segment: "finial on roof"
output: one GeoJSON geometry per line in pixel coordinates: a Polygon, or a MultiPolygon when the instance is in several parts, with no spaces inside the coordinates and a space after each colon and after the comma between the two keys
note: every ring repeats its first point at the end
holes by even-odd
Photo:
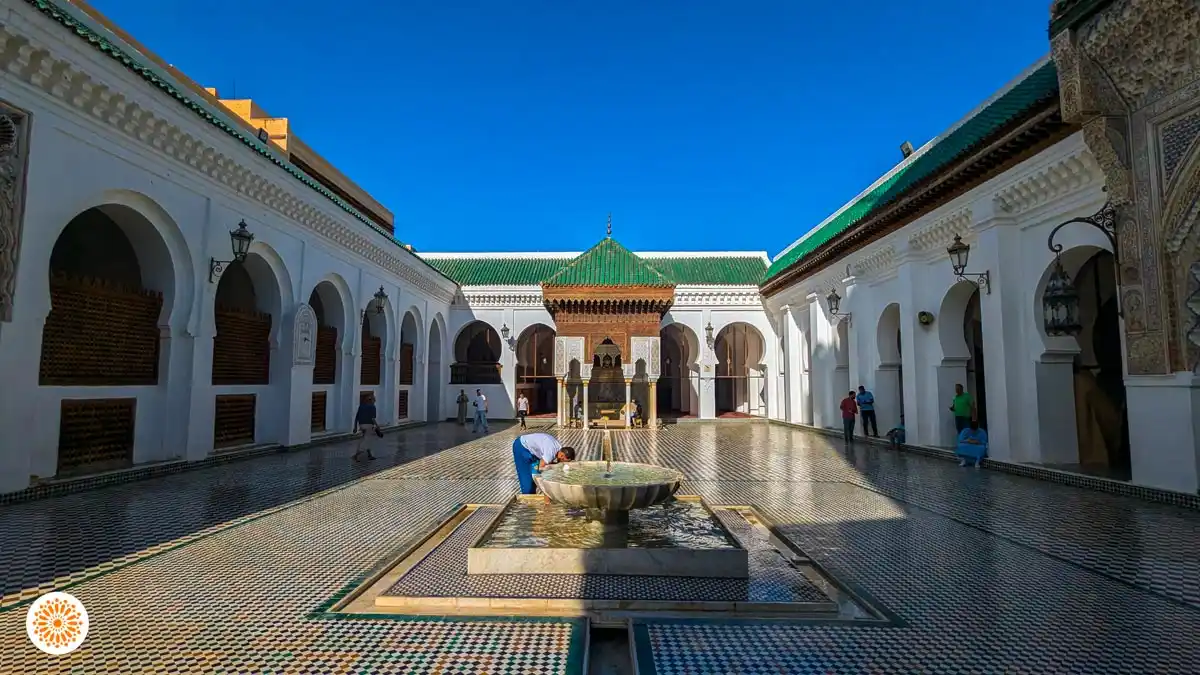
{"type": "Polygon", "coordinates": [[[606,232],[606,236],[610,238],[612,233],[611,218],[611,212],[609,212],[608,216],[606,232]]]}

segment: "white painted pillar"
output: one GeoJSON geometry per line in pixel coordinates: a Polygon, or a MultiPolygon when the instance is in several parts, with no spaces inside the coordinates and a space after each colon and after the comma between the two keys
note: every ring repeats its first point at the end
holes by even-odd
{"type": "Polygon", "coordinates": [[[900,323],[902,390],[906,442],[914,444],[929,444],[935,437],[939,408],[948,407],[949,401],[942,405],[940,398],[933,407],[921,403],[921,392],[929,377],[926,362],[920,359],[919,343],[937,339],[936,329],[921,326],[917,315],[922,311],[936,311],[919,306],[916,299],[915,266],[904,243],[898,245],[896,260],[898,294],[900,301],[900,323]]]}
{"type": "Polygon", "coordinates": [[[1065,338],[1074,344],[1072,349],[1044,353],[1033,365],[1035,382],[1037,435],[1035,448],[1038,452],[1033,461],[1049,464],[1075,464],[1079,462],[1079,444],[1074,385],[1074,360],[1079,351],[1075,338],[1065,338]]]}
{"type": "Polygon", "coordinates": [[[785,363],[783,367],[786,409],[784,418],[791,423],[802,423],[803,396],[802,373],[802,353],[804,346],[796,315],[790,306],[785,305],[781,311],[780,323],[784,341],[784,351],[785,363]]]}
{"type": "Polygon", "coordinates": [[[557,424],[561,427],[566,425],[566,421],[564,417],[564,408],[566,404],[566,394],[564,386],[563,378],[556,378],[556,393],[557,405],[556,414],[557,424]]]}
{"type": "Polygon", "coordinates": [[[716,335],[714,331],[714,344],[708,344],[707,332],[702,328],[711,324],[711,314],[709,310],[703,310],[701,317],[701,329],[698,334],[701,345],[701,358],[699,362],[698,403],[699,412],[698,417],[702,419],[716,419],[715,391],[717,358],[714,351],[716,335]]]}
{"type": "Polygon", "coordinates": [[[823,304],[817,294],[808,295],[809,302],[810,334],[812,341],[812,356],[810,370],[810,380],[814,412],[813,425],[819,427],[840,428],[839,402],[845,395],[846,391],[835,375],[837,367],[837,350],[836,327],[831,321],[823,304]]]}
{"type": "Polygon", "coordinates": [[[1021,362],[1022,352],[1020,348],[1026,339],[1027,322],[1022,320],[1030,316],[1028,304],[1034,300],[1024,293],[1025,282],[1019,266],[1002,265],[1001,261],[1021,260],[1020,230],[1013,226],[1011,218],[994,212],[995,204],[989,199],[982,202],[992,208],[991,213],[977,204],[973,209],[973,226],[979,233],[976,246],[972,246],[971,259],[968,271],[986,270],[990,273],[991,294],[981,290],[980,301],[983,329],[986,405],[989,445],[989,455],[999,460],[1016,461],[1036,461],[1035,437],[1036,421],[1013,412],[1020,411],[1033,383],[1020,381],[1020,370],[1011,366],[1021,362]]]}
{"type": "MultiPolygon", "coordinates": [[[[866,303],[859,300],[857,290],[858,283],[856,277],[848,276],[842,280],[846,293],[839,312],[852,315],[847,317],[837,317],[836,320],[844,321],[846,325],[847,345],[847,390],[857,390],[858,386],[867,384],[864,380],[869,367],[860,353],[860,346],[864,343],[869,344],[873,343],[873,339],[859,340],[859,331],[873,331],[875,327],[873,320],[865,310],[866,303]],[[856,309],[859,315],[854,316],[856,309]]],[[[861,423],[856,426],[856,432],[860,431],[861,423]]]]}
{"type": "Polygon", "coordinates": [[[1126,376],[1125,380],[1130,428],[1132,483],[1195,494],[1200,485],[1200,377],[1190,372],[1159,376],[1126,376]]]}

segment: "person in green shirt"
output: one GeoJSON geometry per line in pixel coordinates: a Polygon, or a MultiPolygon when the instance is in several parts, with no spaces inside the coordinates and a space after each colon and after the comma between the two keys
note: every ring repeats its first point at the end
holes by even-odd
{"type": "Polygon", "coordinates": [[[950,409],[954,415],[955,421],[956,433],[961,433],[963,429],[969,427],[971,420],[976,418],[976,410],[975,403],[971,394],[965,391],[962,384],[955,384],[955,394],[950,409]]]}

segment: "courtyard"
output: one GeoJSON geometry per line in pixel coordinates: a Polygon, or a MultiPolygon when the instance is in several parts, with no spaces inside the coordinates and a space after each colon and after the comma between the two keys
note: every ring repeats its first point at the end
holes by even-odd
{"type": "MultiPolygon", "coordinates": [[[[403,430],[380,441],[376,461],[353,463],[350,442],[277,454],[0,508],[0,673],[582,673],[589,632],[586,619],[541,616],[346,615],[326,611],[343,595],[428,532],[459,504],[504,504],[517,490],[509,447],[516,431],[499,423],[484,437],[450,423],[403,430]],[[87,642],[70,656],[52,657],[37,651],[24,636],[25,609],[32,598],[54,589],[67,590],[86,604],[91,622],[87,642]]],[[[945,461],[864,445],[846,451],[815,432],[759,421],[678,423],[662,430],[613,433],[616,458],[675,467],[687,477],[680,494],[698,495],[711,504],[750,504],[785,538],[844,587],[871,600],[886,620],[867,624],[835,620],[634,618],[628,631],[641,673],[840,673],[867,672],[1012,673],[1177,673],[1193,671],[1200,653],[1200,522],[1193,511],[990,471],[965,470],[945,461]]],[[[562,429],[554,432],[581,449],[582,458],[597,458],[601,433],[562,429]]]]}

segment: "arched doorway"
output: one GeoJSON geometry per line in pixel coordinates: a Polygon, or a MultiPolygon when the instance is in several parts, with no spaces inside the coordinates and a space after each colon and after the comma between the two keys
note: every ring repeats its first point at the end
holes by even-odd
{"type": "Polygon", "coordinates": [[[139,211],[123,205],[106,205],[81,212],[67,224],[54,244],[49,261],[50,311],[43,325],[38,384],[48,387],[105,387],[97,399],[62,399],[55,475],[70,476],[127,467],[133,463],[137,395],[166,384],[166,365],[160,344],[176,286],[170,252],[156,228],[139,211]]]}
{"type": "Polygon", "coordinates": [[[714,343],[714,351],[717,357],[715,402],[717,415],[730,417],[767,416],[766,395],[766,381],[762,367],[765,343],[757,329],[743,322],[733,322],[720,329],[714,343]]]}
{"type": "Polygon", "coordinates": [[[410,310],[405,312],[400,328],[399,361],[399,389],[396,415],[398,420],[405,420],[412,419],[411,403],[412,392],[417,388],[416,377],[416,362],[417,342],[420,331],[420,322],[414,311],[410,310]]]}
{"type": "Polygon", "coordinates": [[[700,389],[698,360],[700,355],[699,342],[694,332],[684,324],[672,323],[660,330],[660,374],[657,387],[659,417],[699,417],[699,393],[700,389]]]}
{"type": "Polygon", "coordinates": [[[896,426],[904,412],[903,401],[903,370],[901,353],[900,304],[892,303],[884,309],[877,324],[876,339],[879,356],[879,364],[875,374],[874,394],[876,415],[879,426],[886,430],[896,426]]]}
{"type": "Polygon", "coordinates": [[[969,281],[960,281],[950,287],[942,301],[937,324],[942,360],[937,369],[939,421],[938,437],[940,446],[951,447],[956,443],[957,433],[955,418],[949,407],[955,395],[956,386],[960,385],[970,394],[974,404],[974,415],[981,427],[987,428],[986,378],[984,368],[984,335],[982,323],[980,287],[969,281]]]}
{"type": "Polygon", "coordinates": [[[1091,470],[1121,477],[1128,477],[1131,466],[1128,415],[1123,369],[1123,354],[1114,255],[1108,251],[1099,251],[1087,260],[1076,275],[1074,285],[1079,295],[1081,332],[1077,337],[1081,350],[1076,359],[1075,398],[1080,447],[1080,464],[1091,470]]]}
{"type": "MultiPolygon", "coordinates": [[[[1038,321],[1045,321],[1042,297],[1053,274],[1059,269],[1066,274],[1077,295],[1077,333],[1073,338],[1061,334],[1046,338],[1048,351],[1064,352],[1063,339],[1078,349],[1066,373],[1061,358],[1050,364],[1039,362],[1039,386],[1055,387],[1051,377],[1051,368],[1061,378],[1069,378],[1072,396],[1065,404],[1074,408],[1076,449],[1069,449],[1065,441],[1054,445],[1055,438],[1042,438],[1042,455],[1050,465],[1059,468],[1124,480],[1130,478],[1130,457],[1120,318],[1118,312],[1117,283],[1115,260],[1110,251],[1087,245],[1066,249],[1048,267],[1038,288],[1038,321]]],[[[1062,415],[1060,410],[1038,410],[1039,414],[1062,415]]],[[[1057,389],[1062,392],[1062,379],[1057,389]]]]}
{"type": "MultiPolygon", "coordinates": [[[[626,393],[622,350],[611,338],[605,338],[593,348],[591,377],[588,383],[588,409],[585,413],[585,418],[589,420],[605,417],[609,420],[620,420],[620,411],[626,402],[626,393]]],[[[570,382],[574,376],[577,363],[573,362],[570,382]]]]}
{"type": "Polygon", "coordinates": [[[430,323],[429,338],[426,351],[427,355],[427,377],[426,381],[427,391],[427,399],[426,420],[433,422],[441,421],[446,417],[442,410],[444,383],[444,377],[442,373],[442,331],[436,316],[430,323]]]}
{"type": "Polygon", "coordinates": [[[451,367],[451,384],[472,386],[502,384],[500,362],[502,344],[500,336],[490,325],[482,321],[476,320],[463,327],[455,341],[454,353],[455,361],[451,367]]]}
{"type": "Polygon", "coordinates": [[[553,369],[554,347],[556,332],[544,324],[534,324],[525,328],[518,338],[516,348],[517,363],[516,380],[517,395],[524,393],[530,401],[530,415],[540,415],[553,414],[557,409],[557,384],[553,369]]]}
{"type": "Polygon", "coordinates": [[[359,311],[360,318],[359,333],[359,388],[356,403],[363,403],[369,395],[373,397],[377,405],[385,405],[384,410],[378,413],[379,421],[384,422],[392,418],[383,394],[385,382],[385,354],[388,348],[388,323],[386,315],[386,307],[371,299],[359,311]]]}
{"type": "Polygon", "coordinates": [[[280,288],[270,264],[252,251],[242,263],[229,263],[217,284],[214,306],[215,333],[213,347],[211,382],[217,388],[214,426],[214,448],[222,448],[268,440],[259,436],[258,430],[271,420],[259,420],[257,412],[273,410],[270,391],[272,350],[275,345],[281,311],[280,288]],[[246,392],[247,385],[256,388],[246,392]]]}
{"type": "Polygon", "coordinates": [[[310,294],[308,302],[317,320],[317,336],[314,359],[311,425],[312,432],[319,433],[349,425],[350,419],[342,419],[342,410],[348,410],[350,404],[338,402],[349,400],[349,396],[344,390],[346,385],[343,373],[343,345],[347,331],[347,312],[349,292],[341,287],[340,279],[320,281],[310,294]]]}

